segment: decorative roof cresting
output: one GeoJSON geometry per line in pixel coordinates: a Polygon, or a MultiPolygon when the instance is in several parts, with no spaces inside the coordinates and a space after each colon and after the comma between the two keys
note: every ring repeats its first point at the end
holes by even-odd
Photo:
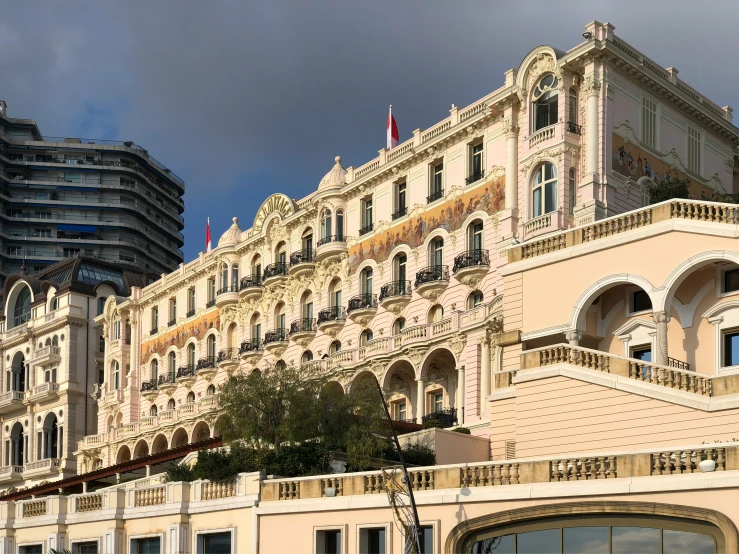
{"type": "Polygon", "coordinates": [[[318,188],[321,190],[332,188],[339,188],[346,184],[346,178],[347,172],[341,164],[341,157],[337,156],[335,159],[335,164],[333,167],[325,176],[321,181],[318,188]]]}
{"type": "Polygon", "coordinates": [[[238,218],[233,216],[233,223],[220,238],[218,244],[219,247],[224,246],[232,246],[237,244],[240,242],[241,236],[242,231],[238,224],[238,218]]]}

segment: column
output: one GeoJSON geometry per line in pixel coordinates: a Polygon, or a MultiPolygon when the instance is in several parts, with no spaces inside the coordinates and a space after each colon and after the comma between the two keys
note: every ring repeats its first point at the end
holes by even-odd
{"type": "Polygon", "coordinates": [[[513,115],[504,122],[504,130],[506,137],[506,155],[505,178],[505,210],[517,209],[517,181],[518,165],[517,161],[518,135],[518,128],[515,122],[515,117],[513,115]]]}
{"type": "Polygon", "coordinates": [[[457,368],[457,379],[456,402],[457,414],[458,422],[460,425],[464,423],[464,410],[465,388],[465,369],[463,365],[462,367],[457,368]]]}
{"type": "Polygon", "coordinates": [[[570,330],[566,332],[566,338],[570,346],[579,346],[579,341],[582,339],[583,331],[575,329],[576,330],[570,330]]]}
{"type": "Polygon", "coordinates": [[[656,344],[655,363],[662,365],[668,365],[668,353],[667,330],[667,325],[670,321],[671,315],[663,310],[659,312],[654,312],[653,317],[657,327],[656,332],[656,344]]]}
{"type": "Polygon", "coordinates": [[[587,109],[586,113],[587,131],[586,159],[585,172],[589,174],[593,174],[598,173],[598,162],[599,142],[600,136],[598,130],[598,100],[601,84],[594,73],[585,77],[582,88],[587,97],[587,109]]]}
{"type": "Polygon", "coordinates": [[[426,382],[422,379],[417,379],[417,395],[416,418],[416,423],[422,423],[422,418],[425,414],[425,386],[426,382]]]}
{"type": "Polygon", "coordinates": [[[486,337],[482,342],[481,371],[480,398],[480,418],[484,417],[487,405],[487,398],[490,394],[491,370],[491,337],[486,337]]]}

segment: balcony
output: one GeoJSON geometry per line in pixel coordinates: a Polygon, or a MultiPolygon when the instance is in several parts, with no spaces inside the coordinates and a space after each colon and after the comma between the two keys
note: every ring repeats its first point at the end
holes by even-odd
{"type": "Polygon", "coordinates": [[[59,385],[56,383],[47,382],[39,385],[28,391],[27,397],[30,401],[37,402],[41,402],[52,399],[57,397],[59,392],[59,385]]]}
{"type": "Polygon", "coordinates": [[[9,391],[4,393],[0,394],[0,414],[6,414],[23,407],[23,401],[25,397],[25,393],[22,391],[9,391]]]}
{"type": "Polygon", "coordinates": [[[53,473],[57,473],[61,471],[61,460],[57,458],[49,458],[26,463],[23,472],[24,478],[26,478],[37,475],[44,475],[53,473]]]}
{"type": "Polygon", "coordinates": [[[197,373],[197,369],[195,365],[188,365],[186,366],[182,366],[178,368],[176,374],[176,378],[177,382],[186,386],[187,387],[191,386],[196,380],[197,373]]]}
{"type": "Polygon", "coordinates": [[[394,212],[391,216],[392,220],[396,220],[407,215],[407,207],[403,207],[394,212]]]}
{"type": "Polygon", "coordinates": [[[239,349],[233,347],[229,347],[219,351],[217,358],[217,363],[219,367],[231,371],[237,368],[240,362],[239,353],[239,349]]]}
{"type": "Polygon", "coordinates": [[[147,400],[152,401],[159,394],[158,387],[158,379],[152,379],[142,382],[140,392],[147,400]]]}
{"type": "Polygon", "coordinates": [[[528,137],[529,148],[534,148],[536,145],[540,148],[549,145],[557,135],[556,130],[558,123],[553,124],[538,130],[528,137]]]}
{"type": "Polygon", "coordinates": [[[427,198],[427,203],[429,204],[434,202],[444,197],[444,189],[440,189],[431,193],[427,198]]]}
{"type": "Polygon", "coordinates": [[[38,349],[35,353],[31,363],[41,367],[53,364],[58,364],[61,360],[61,351],[59,346],[48,346],[43,348],[38,349]]]}
{"type": "Polygon", "coordinates": [[[0,467],[0,481],[10,481],[19,480],[23,479],[24,466],[19,466],[12,465],[0,467]]]}
{"type": "Polygon", "coordinates": [[[299,275],[309,273],[315,268],[314,251],[312,248],[308,248],[292,253],[290,256],[290,266],[289,271],[290,275],[298,276],[299,275]]]}
{"type": "Polygon", "coordinates": [[[370,293],[365,293],[352,297],[349,301],[347,309],[347,314],[349,318],[361,325],[366,325],[377,312],[377,296],[370,293]]]}
{"type": "Polygon", "coordinates": [[[453,273],[459,282],[473,289],[477,288],[481,281],[488,272],[490,267],[489,250],[477,249],[464,252],[457,255],[454,260],[453,273]]]}
{"type": "Polygon", "coordinates": [[[391,312],[397,316],[401,313],[410,300],[412,295],[411,284],[409,280],[401,280],[399,281],[393,281],[382,285],[379,298],[380,304],[383,308],[391,312]]]}
{"type": "Polygon", "coordinates": [[[239,293],[240,297],[248,299],[257,298],[262,294],[263,288],[262,275],[258,273],[248,275],[242,278],[240,282],[240,288],[239,293]]]}
{"type": "Polygon", "coordinates": [[[449,273],[448,266],[444,265],[436,265],[423,268],[417,272],[414,287],[419,294],[426,299],[435,302],[446,288],[449,282],[449,273]]]}
{"type": "Polygon", "coordinates": [[[278,262],[269,265],[265,268],[263,281],[265,286],[276,281],[285,280],[289,273],[288,264],[284,262],[278,262]]]}
{"type": "Polygon", "coordinates": [[[286,329],[282,328],[277,328],[279,329],[270,330],[265,333],[264,342],[263,340],[264,347],[268,352],[278,357],[284,352],[288,345],[288,334],[286,329]]]}
{"type": "Polygon", "coordinates": [[[204,378],[209,381],[217,372],[218,367],[217,356],[208,356],[198,360],[196,371],[198,375],[204,378]]]}
{"type": "Polygon", "coordinates": [[[221,308],[227,305],[234,305],[238,303],[239,299],[239,290],[238,286],[227,286],[222,288],[217,291],[216,300],[216,307],[221,308]]]}
{"type": "Polygon", "coordinates": [[[296,320],[291,323],[289,332],[290,338],[303,347],[305,349],[315,336],[316,332],[316,320],[312,318],[302,318],[296,320]]]}
{"type": "Polygon", "coordinates": [[[346,319],[346,310],[341,306],[333,306],[322,310],[318,313],[317,326],[320,331],[333,337],[335,337],[338,331],[344,326],[346,319]]]}
{"type": "Polygon", "coordinates": [[[249,361],[255,360],[262,356],[263,352],[263,345],[261,339],[257,338],[252,339],[248,339],[242,342],[240,346],[239,353],[242,360],[249,361]]]}
{"type": "Polygon", "coordinates": [[[361,236],[369,233],[373,231],[374,225],[373,227],[373,223],[370,223],[359,229],[358,235],[361,236]]]}
{"type": "Polygon", "coordinates": [[[524,223],[523,230],[524,240],[528,240],[534,237],[554,232],[564,228],[565,224],[565,219],[561,210],[557,210],[534,218],[524,223]]]}
{"type": "Polygon", "coordinates": [[[176,389],[177,385],[176,372],[170,372],[159,375],[158,380],[158,389],[166,394],[170,394],[176,389]]]}
{"type": "Polygon", "coordinates": [[[466,185],[469,185],[477,182],[483,179],[485,175],[485,170],[483,169],[478,172],[476,172],[472,174],[465,179],[466,185]]]}
{"type": "Polygon", "coordinates": [[[566,128],[567,132],[578,135],[578,136],[582,134],[581,131],[581,126],[576,123],[569,121],[566,124],[566,128]]]}
{"type": "Polygon", "coordinates": [[[346,242],[346,237],[342,234],[338,234],[336,235],[329,235],[325,236],[318,241],[316,245],[316,249],[315,258],[317,262],[327,258],[333,255],[344,253],[347,251],[346,242]]]}
{"type": "Polygon", "coordinates": [[[454,426],[458,421],[456,408],[447,408],[445,409],[437,410],[422,417],[422,423],[432,420],[437,420],[441,422],[445,428],[454,426]]]}

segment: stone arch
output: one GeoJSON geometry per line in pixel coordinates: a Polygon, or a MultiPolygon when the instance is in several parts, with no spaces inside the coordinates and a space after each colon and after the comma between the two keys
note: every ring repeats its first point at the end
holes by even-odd
{"type": "Polygon", "coordinates": [[[127,462],[131,460],[131,453],[129,447],[126,445],[122,445],[119,449],[116,455],[116,464],[119,464],[127,462]]]}
{"type": "Polygon", "coordinates": [[[214,437],[218,437],[222,436],[222,429],[224,421],[224,417],[222,416],[218,418],[217,418],[213,426],[213,435],[214,437]]]}
{"type": "MultiPolygon", "coordinates": [[[[5,303],[5,312],[6,322],[11,323],[15,326],[14,321],[14,309],[18,298],[23,290],[27,289],[30,294],[30,302],[32,305],[35,300],[35,296],[33,288],[23,279],[18,279],[11,287],[7,294],[7,299],[5,303]]],[[[13,327],[7,327],[8,330],[13,327]]]]}
{"type": "Polygon", "coordinates": [[[576,329],[585,330],[585,314],[592,303],[600,294],[609,289],[616,286],[626,284],[630,284],[638,286],[648,294],[653,306],[659,306],[663,305],[662,298],[663,291],[654,288],[652,284],[646,279],[640,276],[624,273],[607,276],[599,280],[586,289],[581,295],[575,303],[571,312],[568,324],[570,329],[574,330],[576,329]]]}
{"type": "Polygon", "coordinates": [[[438,238],[442,238],[444,240],[444,244],[445,250],[449,247],[451,247],[450,240],[450,234],[445,228],[440,227],[430,232],[426,238],[421,246],[422,251],[428,253],[428,249],[432,241],[438,238]]]}
{"type": "Polygon", "coordinates": [[[189,440],[187,431],[182,427],[176,429],[172,436],[170,447],[173,448],[177,448],[188,444],[189,440]]]}
{"type": "Polygon", "coordinates": [[[380,382],[383,390],[387,390],[391,379],[393,375],[398,369],[402,369],[407,364],[413,371],[413,381],[416,378],[414,366],[410,359],[406,356],[401,356],[396,358],[389,364],[380,378],[380,382]]]}
{"type": "Polygon", "coordinates": [[[149,455],[149,445],[145,439],[141,439],[135,444],[133,455],[133,459],[141,458],[149,455]]]}
{"type": "Polygon", "coordinates": [[[351,391],[355,385],[360,382],[366,380],[376,380],[376,376],[371,371],[367,370],[361,370],[355,374],[351,380],[350,387],[351,391]]]}
{"type": "Polygon", "coordinates": [[[408,260],[411,260],[412,250],[408,244],[404,243],[395,246],[391,251],[387,257],[387,261],[391,262],[391,265],[395,257],[399,254],[405,254],[408,260]]]}
{"type": "Polygon", "coordinates": [[[345,394],[344,387],[337,381],[332,380],[323,385],[322,391],[330,390],[337,393],[345,394]]]}
{"type": "Polygon", "coordinates": [[[200,442],[206,440],[211,437],[211,430],[207,422],[203,421],[199,421],[194,427],[191,436],[190,442],[195,443],[200,442]]]}
{"type": "Polygon", "coordinates": [[[154,439],[152,443],[151,450],[151,454],[156,454],[165,451],[169,448],[167,437],[163,434],[158,434],[154,439]]]}

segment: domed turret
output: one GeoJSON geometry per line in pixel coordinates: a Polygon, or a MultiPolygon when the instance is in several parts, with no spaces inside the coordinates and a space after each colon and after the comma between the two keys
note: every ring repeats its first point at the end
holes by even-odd
{"type": "Polygon", "coordinates": [[[321,181],[318,188],[322,190],[333,188],[339,188],[346,184],[346,177],[347,171],[341,166],[341,157],[337,156],[335,159],[335,164],[333,167],[325,176],[321,181]]]}
{"type": "Polygon", "coordinates": [[[224,246],[230,246],[235,245],[239,243],[242,231],[238,224],[238,217],[233,217],[233,223],[220,238],[218,244],[219,247],[224,246]]]}

